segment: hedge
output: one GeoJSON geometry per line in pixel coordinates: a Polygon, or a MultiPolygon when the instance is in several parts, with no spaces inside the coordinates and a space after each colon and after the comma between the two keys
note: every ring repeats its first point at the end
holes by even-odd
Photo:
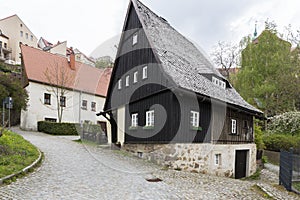
{"type": "MultiPolygon", "coordinates": [[[[60,123],[45,121],[39,121],[38,124],[38,131],[54,135],[79,135],[80,130],[80,124],[76,123],[60,123]]],[[[98,133],[102,132],[101,126],[94,124],[83,124],[83,131],[87,133],[98,133]]]]}
{"type": "Polygon", "coordinates": [[[275,151],[279,152],[281,149],[284,150],[288,150],[292,147],[296,153],[297,152],[299,151],[300,143],[300,137],[298,136],[287,135],[281,134],[268,134],[270,135],[265,135],[263,138],[266,149],[271,151],[275,151]]]}
{"type": "Polygon", "coordinates": [[[60,123],[44,121],[39,121],[38,124],[38,131],[54,135],[78,135],[77,129],[76,128],[77,126],[79,126],[74,123],[60,123]]]}

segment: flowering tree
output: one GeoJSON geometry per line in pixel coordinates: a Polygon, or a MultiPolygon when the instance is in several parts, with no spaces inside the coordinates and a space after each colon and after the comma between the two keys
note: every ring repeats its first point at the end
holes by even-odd
{"type": "Polygon", "coordinates": [[[270,123],[268,124],[268,128],[271,132],[275,133],[279,133],[295,135],[300,134],[300,112],[287,112],[280,115],[277,115],[271,118],[270,119],[270,123]]]}

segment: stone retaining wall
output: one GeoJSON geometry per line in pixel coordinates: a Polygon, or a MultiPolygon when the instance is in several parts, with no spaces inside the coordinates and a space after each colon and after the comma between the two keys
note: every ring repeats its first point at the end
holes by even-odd
{"type": "Polygon", "coordinates": [[[206,144],[200,143],[202,144],[124,144],[122,147],[123,149],[132,153],[140,157],[156,163],[162,165],[166,166],[173,169],[181,170],[185,170],[193,172],[197,172],[207,174],[212,174],[220,176],[234,177],[235,163],[235,154],[236,150],[248,150],[247,161],[247,168],[246,172],[247,176],[253,174],[256,170],[256,148],[255,144],[228,145],[210,144],[206,144]],[[221,156],[219,164],[216,164],[216,154],[219,154],[221,156]]]}

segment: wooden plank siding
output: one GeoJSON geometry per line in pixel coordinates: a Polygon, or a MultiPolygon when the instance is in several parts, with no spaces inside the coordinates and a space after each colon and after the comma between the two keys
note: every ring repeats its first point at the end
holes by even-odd
{"type": "Polygon", "coordinates": [[[167,89],[166,91],[160,93],[134,103],[130,103],[130,105],[126,107],[126,128],[125,143],[196,143],[209,142],[211,141],[210,130],[210,121],[211,117],[210,112],[210,103],[202,102],[201,98],[196,99],[196,104],[200,103],[198,107],[192,107],[191,98],[187,96],[181,96],[180,102],[178,99],[178,95],[173,91],[167,89]],[[152,105],[159,105],[162,107],[154,108],[155,114],[155,122],[154,129],[147,130],[143,129],[146,119],[145,113],[150,109],[152,105]],[[200,108],[200,125],[203,129],[196,131],[191,129],[190,118],[190,110],[198,111],[200,108]],[[131,114],[138,113],[138,122],[139,128],[135,130],[130,130],[131,122],[131,114]],[[165,124],[163,118],[164,111],[165,109],[167,116],[165,124]]]}
{"type": "Polygon", "coordinates": [[[253,116],[238,111],[227,107],[226,112],[226,117],[223,128],[222,129],[221,135],[216,136],[215,134],[213,140],[214,143],[225,144],[237,144],[248,143],[252,143],[254,142],[253,129],[253,116]],[[232,119],[236,120],[237,125],[236,126],[236,134],[232,134],[231,129],[231,121],[232,119]]]}

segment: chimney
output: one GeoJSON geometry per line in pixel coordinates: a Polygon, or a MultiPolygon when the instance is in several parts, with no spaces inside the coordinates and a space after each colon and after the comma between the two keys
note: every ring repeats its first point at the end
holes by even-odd
{"type": "Polygon", "coordinates": [[[73,50],[72,49],[71,47],[70,60],[69,64],[71,69],[74,70],[75,70],[75,55],[73,50]]]}

